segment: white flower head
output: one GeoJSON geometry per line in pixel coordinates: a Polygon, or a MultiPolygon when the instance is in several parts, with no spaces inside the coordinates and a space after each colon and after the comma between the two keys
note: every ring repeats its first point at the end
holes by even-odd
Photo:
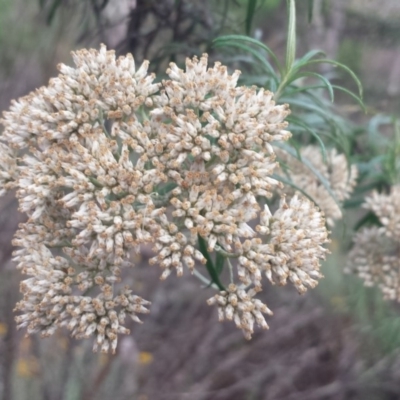
{"type": "Polygon", "coordinates": [[[18,148],[25,148],[31,145],[42,147],[62,139],[68,139],[71,134],[76,133],[82,135],[98,126],[102,126],[103,120],[120,121],[134,114],[137,109],[146,103],[147,99],[153,94],[158,91],[159,85],[152,83],[155,75],[147,75],[148,62],[144,62],[142,66],[136,71],[132,55],[116,58],[114,51],[107,51],[103,44],[100,50],[82,50],[72,53],[73,58],[76,68],[62,64],[58,66],[60,73],[58,77],[50,80],[49,84],[12,103],[9,111],[4,113],[4,118],[2,122],[5,128],[3,136],[11,146],[18,148]]]}
{"type": "Polygon", "coordinates": [[[377,286],[382,292],[386,299],[400,301],[400,281],[399,277],[400,265],[400,255],[398,247],[398,243],[394,242],[392,238],[385,235],[385,228],[376,227],[365,227],[355,234],[353,241],[353,247],[349,254],[345,272],[357,274],[364,282],[364,285],[368,287],[377,286]]]}
{"type": "MultiPolygon", "coordinates": [[[[280,149],[276,149],[280,159],[285,165],[287,169],[286,172],[295,186],[305,191],[316,203],[324,213],[329,226],[334,226],[335,221],[342,218],[342,212],[340,207],[343,201],[349,198],[355,186],[358,175],[358,171],[355,165],[350,166],[344,154],[338,153],[336,149],[331,149],[326,152],[326,161],[324,162],[323,156],[320,148],[316,146],[310,145],[300,149],[301,158],[307,161],[323,177],[330,188],[330,192],[312,170],[303,162],[299,160],[280,149]]],[[[294,195],[294,190],[286,186],[284,192],[290,195],[294,195]]]]}
{"type": "MultiPolygon", "coordinates": [[[[288,204],[283,196],[278,209],[271,217],[266,218],[271,239],[268,244],[258,246],[258,252],[262,255],[261,266],[265,271],[267,278],[273,283],[284,285],[289,281],[293,284],[300,293],[304,293],[308,288],[314,288],[322,276],[320,272],[320,261],[326,258],[327,249],[322,246],[328,242],[328,232],[325,226],[325,220],[323,214],[312,202],[303,196],[295,194],[288,204]]],[[[262,233],[265,223],[256,228],[262,233]]]]}
{"type": "Polygon", "coordinates": [[[246,339],[250,340],[254,331],[254,326],[257,325],[263,329],[270,329],[263,314],[272,315],[272,311],[263,303],[258,299],[253,298],[258,291],[252,290],[247,291],[233,284],[230,284],[227,290],[218,293],[206,302],[210,305],[216,305],[218,308],[219,321],[229,320],[234,321],[237,328],[241,329],[246,339]]]}
{"type": "Polygon", "coordinates": [[[349,254],[346,272],[353,272],[363,279],[366,286],[376,286],[380,288],[385,298],[392,300],[400,301],[400,281],[399,277],[400,265],[400,252],[399,248],[400,238],[400,219],[399,215],[400,209],[400,185],[392,187],[389,194],[379,193],[375,191],[365,199],[364,208],[372,211],[378,218],[382,226],[364,227],[357,232],[353,239],[353,247],[349,254]]]}
{"type": "Polygon", "coordinates": [[[384,228],[384,232],[388,237],[392,237],[394,241],[400,242],[400,185],[394,185],[391,189],[389,194],[379,193],[375,191],[370,196],[366,197],[364,207],[372,211],[376,214],[384,228]]]}
{"type": "Polygon", "coordinates": [[[21,284],[23,298],[17,307],[21,314],[17,318],[18,326],[45,336],[53,334],[58,327],[67,327],[75,338],[95,337],[94,351],[115,352],[119,334],[129,333],[124,321],[127,316],[139,323],[138,314],[148,313],[149,302],[134,294],[124,283],[123,269],[134,266],[133,253],[139,253],[141,244],[149,246],[154,252],[149,263],[160,265],[162,280],[174,272],[181,277],[186,270],[192,273],[205,265],[210,272],[210,259],[232,258],[231,278],[242,282],[243,287],[232,283],[208,302],[218,305],[220,318],[232,319],[249,340],[255,324],[268,329],[263,314],[273,314],[255,295],[261,289],[264,272],[271,282],[281,284],[291,281],[300,292],[315,286],[319,277],[319,263],[326,253],[327,232],[322,214],[312,203],[296,194],[288,203],[283,199],[277,211],[272,214],[267,206],[262,210],[258,198],[270,198],[282,184],[273,177],[277,164],[273,144],[287,140],[291,135],[287,130],[288,105],[275,105],[271,91],[237,85],[239,71],[230,74],[220,63],[207,67],[207,56],[187,60],[185,71],[172,64],[166,74],[171,78],[155,85],[153,74],[147,74],[148,61],[137,69],[132,56],[118,57],[103,46],[99,50],[81,50],[73,53],[74,67],[59,65],[60,74],[47,85],[13,103],[2,121],[5,128],[0,145],[0,193],[16,186],[20,209],[29,219],[20,226],[13,243],[20,247],[15,253],[16,266],[28,277],[21,284]]]}

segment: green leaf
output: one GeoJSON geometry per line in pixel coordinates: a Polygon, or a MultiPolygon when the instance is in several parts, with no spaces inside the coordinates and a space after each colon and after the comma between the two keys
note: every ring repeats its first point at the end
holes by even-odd
{"type": "Polygon", "coordinates": [[[250,35],[252,23],[255,12],[257,1],[258,0],[248,0],[247,7],[247,11],[245,23],[245,30],[247,35],[250,35]]]}
{"type": "Polygon", "coordinates": [[[334,60],[324,58],[324,59],[311,60],[307,63],[310,64],[331,64],[346,71],[353,79],[357,85],[359,93],[359,96],[362,100],[363,94],[363,88],[361,83],[359,79],[353,71],[345,65],[341,63],[334,60]]]}
{"type": "Polygon", "coordinates": [[[387,125],[393,122],[390,116],[379,114],[372,117],[368,125],[367,131],[368,133],[368,139],[370,146],[370,150],[375,154],[379,152],[382,148],[386,146],[388,142],[387,138],[381,134],[380,129],[381,125],[387,125]]]}
{"type": "Polygon", "coordinates": [[[326,162],[327,158],[326,149],[324,144],[322,140],[318,134],[306,124],[299,118],[292,116],[291,116],[287,118],[287,121],[292,124],[296,125],[302,128],[312,135],[317,141],[321,149],[322,154],[323,158],[323,161],[326,162]]]}
{"type": "Polygon", "coordinates": [[[293,82],[298,79],[304,77],[314,77],[320,80],[324,83],[324,87],[328,90],[330,97],[331,102],[334,102],[334,94],[333,87],[327,78],[320,74],[312,72],[302,72],[297,74],[296,74],[294,78],[287,83],[289,83],[293,82]]]}
{"type": "Polygon", "coordinates": [[[336,85],[332,85],[332,87],[336,89],[344,92],[357,101],[360,106],[364,112],[367,112],[366,108],[361,98],[349,90],[343,87],[336,85]]]}
{"type": "Polygon", "coordinates": [[[317,205],[318,206],[317,202],[306,192],[301,188],[291,181],[291,180],[276,174],[272,174],[271,177],[276,180],[283,183],[284,184],[293,187],[295,190],[300,192],[301,193],[311,201],[317,205]]]}
{"type": "Polygon", "coordinates": [[[290,138],[288,142],[290,146],[291,146],[295,149],[297,157],[301,162],[302,157],[301,154],[301,144],[296,142],[293,137],[291,138],[290,138]]]}
{"type": "Polygon", "coordinates": [[[270,74],[274,79],[276,82],[277,80],[276,74],[270,63],[263,57],[254,49],[248,46],[244,45],[240,43],[236,43],[232,42],[227,44],[219,43],[213,47],[220,47],[228,45],[229,46],[239,48],[250,53],[251,54],[258,60],[263,68],[264,66],[265,72],[266,72],[270,74]]]}
{"type": "Polygon", "coordinates": [[[293,67],[295,67],[297,70],[307,65],[308,62],[313,58],[320,55],[321,56],[325,57],[326,55],[323,51],[319,50],[315,49],[317,50],[312,50],[308,52],[302,57],[300,59],[296,60],[293,67]]]}
{"type": "Polygon", "coordinates": [[[165,195],[174,189],[178,186],[177,184],[173,182],[169,182],[163,186],[158,190],[158,194],[163,196],[164,195],[165,195]]]}
{"type": "Polygon", "coordinates": [[[216,271],[218,275],[219,276],[220,276],[223,270],[224,265],[225,261],[225,256],[219,252],[216,252],[215,267],[216,271]]]}
{"type": "Polygon", "coordinates": [[[298,87],[289,85],[284,94],[286,96],[289,98],[294,95],[297,94],[301,93],[315,90],[319,89],[323,89],[326,88],[325,85],[315,85],[298,87]]]}
{"type": "Polygon", "coordinates": [[[220,282],[218,274],[207,249],[207,243],[205,239],[199,235],[198,234],[198,239],[199,249],[203,255],[206,259],[206,267],[212,281],[212,282],[216,284],[220,290],[225,290],[225,289],[221,282],[220,282]]]}
{"type": "Polygon", "coordinates": [[[375,214],[374,212],[370,211],[360,220],[359,220],[357,224],[355,225],[354,230],[358,231],[360,228],[366,225],[369,225],[382,226],[382,225],[379,219],[375,214]]]}
{"type": "Polygon", "coordinates": [[[304,102],[302,99],[298,99],[289,98],[285,96],[285,97],[281,99],[283,103],[284,102],[288,103],[292,106],[295,106],[308,111],[313,112],[319,115],[325,121],[330,124],[332,124],[333,120],[331,116],[327,114],[327,110],[318,106],[314,104],[304,102]]]}
{"type": "Polygon", "coordinates": [[[236,43],[241,42],[254,45],[266,51],[273,61],[278,69],[281,76],[283,71],[283,70],[281,65],[279,61],[273,51],[267,46],[261,42],[255,39],[242,35],[226,35],[217,38],[213,42],[215,47],[218,43],[222,43],[227,44],[227,42],[236,43]]]}

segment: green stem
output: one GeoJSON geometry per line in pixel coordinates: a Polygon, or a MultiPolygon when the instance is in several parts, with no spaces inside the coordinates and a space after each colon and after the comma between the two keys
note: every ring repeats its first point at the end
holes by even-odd
{"type": "Polygon", "coordinates": [[[222,255],[227,258],[238,258],[240,256],[239,254],[226,252],[223,248],[218,245],[216,245],[214,249],[216,249],[214,250],[222,255]]]}
{"type": "Polygon", "coordinates": [[[289,75],[286,75],[282,80],[278,87],[278,88],[274,95],[274,100],[277,102],[283,91],[288,81],[289,75]]]}
{"type": "Polygon", "coordinates": [[[202,282],[207,286],[205,287],[212,287],[212,288],[217,290],[219,289],[212,281],[208,279],[204,276],[198,271],[195,268],[193,271],[193,275],[195,276],[202,282]]]}
{"type": "Polygon", "coordinates": [[[288,0],[288,8],[289,6],[288,12],[289,16],[288,27],[287,39],[286,58],[286,66],[285,75],[289,74],[290,71],[295,60],[296,52],[296,11],[295,0],[288,0]]]}
{"type": "Polygon", "coordinates": [[[52,245],[47,245],[47,247],[52,248],[59,248],[68,247],[72,247],[72,246],[71,242],[67,241],[65,241],[58,244],[52,245]]]}
{"type": "Polygon", "coordinates": [[[295,0],[287,0],[288,10],[288,29],[287,33],[286,54],[286,58],[284,74],[280,77],[282,79],[274,96],[276,102],[281,95],[283,90],[289,81],[291,74],[292,67],[294,63],[296,55],[296,11],[295,0]]]}
{"type": "Polygon", "coordinates": [[[227,259],[229,268],[230,279],[231,283],[234,283],[233,268],[231,263],[229,259],[227,259]]]}

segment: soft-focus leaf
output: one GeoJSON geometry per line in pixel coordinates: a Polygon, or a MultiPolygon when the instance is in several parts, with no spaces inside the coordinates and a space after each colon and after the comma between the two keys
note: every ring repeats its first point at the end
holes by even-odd
{"type": "Polygon", "coordinates": [[[330,124],[334,123],[333,119],[332,118],[328,113],[327,115],[326,109],[325,109],[314,104],[304,102],[302,99],[296,99],[285,97],[284,96],[281,100],[288,103],[292,106],[295,106],[301,109],[316,113],[322,117],[324,121],[330,124]]]}
{"type": "Polygon", "coordinates": [[[361,227],[368,225],[382,226],[382,225],[379,219],[374,212],[370,211],[362,218],[358,221],[354,228],[357,232],[361,227]]]}
{"type": "Polygon", "coordinates": [[[340,86],[336,85],[332,85],[333,88],[344,92],[357,101],[360,106],[364,112],[366,112],[366,108],[361,98],[349,90],[340,86]]]}
{"type": "Polygon", "coordinates": [[[370,149],[374,154],[378,151],[382,151],[383,147],[387,146],[389,139],[382,135],[380,129],[381,126],[390,124],[392,122],[392,118],[387,115],[379,114],[374,116],[373,116],[369,122],[367,129],[368,137],[368,141],[370,145],[370,149]]]}
{"type": "Polygon", "coordinates": [[[165,195],[171,191],[178,186],[177,185],[176,183],[175,183],[171,182],[166,184],[158,190],[158,194],[161,195],[165,195]]]}
{"type": "Polygon", "coordinates": [[[307,198],[319,207],[319,206],[315,200],[305,191],[294,183],[289,179],[277,174],[272,174],[271,177],[276,180],[282,183],[291,187],[297,191],[301,193],[307,198]]]}
{"type": "Polygon", "coordinates": [[[243,50],[248,52],[254,56],[256,60],[260,62],[260,63],[263,67],[265,71],[266,72],[270,74],[270,76],[274,78],[274,80],[277,80],[275,72],[273,68],[269,62],[261,56],[259,52],[248,46],[242,44],[240,43],[230,42],[226,44],[222,43],[217,43],[214,47],[219,47],[226,46],[226,45],[242,49],[243,50]]]}
{"type": "Polygon", "coordinates": [[[298,70],[306,66],[309,61],[313,58],[317,56],[321,56],[325,57],[326,55],[323,51],[319,50],[315,49],[317,50],[312,50],[307,53],[302,57],[300,59],[296,60],[293,66],[295,68],[298,70]]]}
{"type": "Polygon", "coordinates": [[[295,82],[294,81],[303,77],[314,77],[320,80],[324,83],[324,87],[328,90],[330,97],[331,102],[335,101],[334,100],[334,94],[333,87],[327,78],[320,74],[312,72],[301,72],[297,74],[287,83],[295,82]]]}
{"type": "Polygon", "coordinates": [[[357,85],[359,93],[359,96],[362,100],[363,94],[363,88],[361,83],[359,79],[355,73],[349,68],[345,65],[341,63],[334,60],[324,58],[324,59],[311,60],[307,63],[310,64],[331,64],[346,71],[353,79],[357,85]]]}
{"type": "Polygon", "coordinates": [[[216,252],[215,267],[216,271],[218,275],[218,277],[222,273],[225,261],[225,256],[219,252],[216,252]]]}
{"type": "Polygon", "coordinates": [[[225,290],[225,289],[221,282],[220,282],[218,274],[207,249],[207,244],[206,240],[199,235],[198,234],[198,239],[199,249],[203,255],[206,259],[206,267],[211,279],[212,279],[212,282],[216,284],[220,290],[225,290]]]}
{"type": "Polygon", "coordinates": [[[319,135],[299,118],[298,118],[294,116],[290,116],[286,119],[289,123],[294,124],[302,128],[312,135],[317,141],[321,149],[322,154],[323,158],[323,161],[326,162],[327,158],[326,149],[324,144],[322,140],[319,135]]]}
{"type": "Polygon", "coordinates": [[[235,43],[242,42],[254,45],[266,51],[273,61],[278,69],[281,75],[282,73],[282,67],[279,61],[273,51],[267,46],[258,40],[241,35],[227,35],[219,37],[213,41],[214,46],[218,44],[223,43],[227,44],[229,42],[235,43]]]}
{"type": "Polygon", "coordinates": [[[258,0],[248,0],[247,5],[247,10],[245,22],[245,30],[247,35],[250,35],[252,23],[254,17],[257,1],[258,0]]]}
{"type": "Polygon", "coordinates": [[[285,96],[291,97],[292,96],[299,93],[306,92],[314,90],[321,89],[325,88],[325,85],[311,85],[309,86],[304,86],[298,87],[290,86],[286,89],[285,94],[285,96]]]}

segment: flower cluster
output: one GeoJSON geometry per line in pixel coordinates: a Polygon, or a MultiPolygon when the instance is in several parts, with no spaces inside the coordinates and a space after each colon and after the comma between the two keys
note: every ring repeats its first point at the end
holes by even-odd
{"type": "Polygon", "coordinates": [[[230,284],[227,289],[227,291],[222,291],[208,300],[207,302],[210,306],[216,304],[218,308],[219,321],[222,321],[226,319],[234,321],[237,327],[243,331],[246,339],[251,339],[253,328],[255,323],[263,329],[269,329],[269,327],[265,320],[263,314],[273,315],[272,311],[263,303],[257,299],[252,299],[256,292],[255,290],[246,291],[237,287],[235,284],[230,284]]]}
{"type": "MultiPolygon", "coordinates": [[[[285,171],[294,186],[306,192],[316,203],[324,213],[326,217],[328,225],[333,226],[335,221],[342,218],[342,214],[340,206],[343,201],[349,198],[355,186],[358,175],[358,171],[356,165],[349,165],[344,154],[338,153],[336,149],[331,149],[326,152],[326,160],[324,160],[320,147],[310,145],[300,149],[301,160],[297,159],[281,149],[277,149],[280,159],[287,169],[285,171]],[[314,171],[318,171],[329,187],[330,191],[327,188],[321,181],[314,171]]],[[[289,195],[295,192],[285,188],[286,191],[289,195]]]]}
{"type": "Polygon", "coordinates": [[[219,63],[207,68],[207,57],[188,59],[184,71],[172,63],[167,72],[169,79],[155,84],[146,61],[137,69],[131,55],[118,58],[103,45],[100,50],[82,50],[72,54],[76,67],[59,66],[60,75],[43,87],[13,103],[9,111],[4,113],[0,165],[0,192],[16,187],[20,208],[29,217],[15,235],[15,259],[23,273],[29,276],[21,285],[23,297],[16,308],[22,313],[16,318],[19,326],[46,336],[51,334],[59,327],[67,327],[77,339],[95,335],[94,350],[115,351],[119,334],[129,332],[124,325],[127,316],[140,323],[137,314],[147,313],[149,302],[132,294],[128,287],[120,287],[122,269],[133,266],[132,253],[139,252],[142,244],[151,244],[154,252],[149,264],[158,264],[163,270],[161,278],[165,280],[173,271],[180,277],[186,269],[192,272],[209,262],[211,253],[217,253],[228,261],[236,261],[231,280],[240,279],[240,287],[233,284],[209,302],[225,308],[224,315],[244,331],[246,338],[252,335],[254,321],[265,329],[266,325],[261,313],[270,313],[267,307],[253,297],[262,287],[263,273],[273,283],[282,285],[291,282],[301,293],[318,282],[320,260],[325,257],[327,236],[323,214],[308,200],[296,193],[287,204],[283,197],[277,210],[272,214],[267,206],[262,210],[256,199],[272,197],[274,191],[283,186],[271,176],[277,166],[273,144],[290,138],[285,119],[289,112],[288,105],[275,105],[272,92],[237,85],[239,71],[231,74],[219,63]],[[200,248],[199,241],[206,243],[206,248],[200,248]]]}
{"type": "Polygon", "coordinates": [[[380,194],[375,192],[370,196],[366,198],[364,207],[373,212],[378,218],[381,226],[363,227],[355,236],[353,242],[353,248],[349,255],[349,260],[346,272],[353,272],[363,279],[366,286],[376,286],[380,288],[386,299],[395,300],[400,301],[400,281],[399,277],[400,265],[400,185],[393,186],[389,194],[380,194]]]}

